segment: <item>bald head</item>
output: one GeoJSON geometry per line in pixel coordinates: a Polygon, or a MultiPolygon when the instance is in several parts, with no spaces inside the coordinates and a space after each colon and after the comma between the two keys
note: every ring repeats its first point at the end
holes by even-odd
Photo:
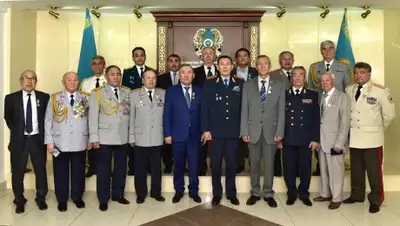
{"type": "Polygon", "coordinates": [[[66,72],[63,76],[62,82],[65,88],[65,90],[71,94],[72,94],[78,90],[79,85],[79,81],[78,74],[75,72],[69,71],[71,72],[66,72]]]}

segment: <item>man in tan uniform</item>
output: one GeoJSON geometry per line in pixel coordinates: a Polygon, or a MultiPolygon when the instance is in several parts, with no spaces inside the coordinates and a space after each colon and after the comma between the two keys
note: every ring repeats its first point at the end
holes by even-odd
{"type": "Polygon", "coordinates": [[[379,212],[380,206],[384,199],[382,167],[384,135],[385,131],[395,117],[395,108],[388,89],[371,81],[371,65],[361,62],[355,65],[355,83],[346,88],[346,93],[350,96],[351,100],[350,144],[351,172],[351,196],[342,203],[347,203],[364,202],[365,196],[365,171],[367,171],[368,179],[370,184],[371,190],[368,196],[370,204],[369,212],[374,213],[379,212]]]}

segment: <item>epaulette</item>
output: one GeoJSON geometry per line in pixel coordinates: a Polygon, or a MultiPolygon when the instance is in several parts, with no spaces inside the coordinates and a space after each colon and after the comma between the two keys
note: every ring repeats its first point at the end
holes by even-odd
{"type": "Polygon", "coordinates": [[[135,67],[136,66],[132,66],[130,67],[123,69],[125,70],[129,70],[135,67]]]}
{"type": "Polygon", "coordinates": [[[240,76],[234,75],[233,78],[241,80],[244,80],[244,78],[240,76]]]}
{"type": "Polygon", "coordinates": [[[94,89],[94,91],[98,92],[99,91],[103,89],[104,87],[105,86],[101,86],[99,87],[94,89]]]}
{"type": "Polygon", "coordinates": [[[216,79],[218,77],[216,76],[211,76],[206,78],[208,79],[206,80],[216,79]]]}
{"type": "Polygon", "coordinates": [[[120,88],[131,91],[131,89],[125,86],[120,86],[120,88]]]}
{"type": "Polygon", "coordinates": [[[60,92],[53,93],[52,96],[57,96],[55,95],[60,94],[64,91],[58,91],[60,92]]]}
{"type": "Polygon", "coordinates": [[[379,88],[384,89],[385,89],[387,88],[382,85],[374,82],[372,82],[372,85],[379,88]]]}
{"type": "Polygon", "coordinates": [[[311,64],[310,67],[313,67],[318,63],[320,62],[315,62],[311,64]]]}
{"type": "Polygon", "coordinates": [[[348,88],[354,85],[356,83],[352,83],[348,84],[345,88],[348,88]]]}
{"type": "Polygon", "coordinates": [[[133,93],[139,91],[140,91],[141,88],[137,88],[130,91],[133,93]]]}
{"type": "Polygon", "coordinates": [[[165,91],[165,89],[161,88],[156,88],[156,90],[163,91],[165,91]]]}
{"type": "Polygon", "coordinates": [[[80,94],[87,95],[85,96],[90,96],[90,93],[84,92],[85,91],[80,91],[80,94]]]}

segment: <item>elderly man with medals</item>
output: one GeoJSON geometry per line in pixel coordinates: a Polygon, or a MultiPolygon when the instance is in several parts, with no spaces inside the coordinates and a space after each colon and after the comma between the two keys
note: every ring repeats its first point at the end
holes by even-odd
{"type": "Polygon", "coordinates": [[[67,202],[69,198],[69,185],[71,180],[71,197],[77,208],[84,208],[85,204],[82,198],[85,188],[85,165],[86,149],[90,149],[88,130],[88,116],[89,98],[88,93],[78,92],[79,82],[76,72],[66,72],[62,80],[65,90],[52,95],[46,110],[45,123],[45,144],[47,144],[47,151],[53,154],[53,164],[54,174],[55,192],[58,203],[58,210],[62,212],[67,211],[67,202]]]}

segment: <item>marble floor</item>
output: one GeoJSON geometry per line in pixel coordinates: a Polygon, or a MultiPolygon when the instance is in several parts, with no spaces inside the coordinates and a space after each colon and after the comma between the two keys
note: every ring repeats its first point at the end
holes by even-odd
{"type": "MultiPolygon", "coordinates": [[[[203,204],[193,203],[186,194],[180,203],[172,204],[171,200],[174,193],[167,193],[163,194],[167,199],[165,203],[158,203],[149,197],[144,204],[136,205],[134,193],[127,193],[126,198],[131,201],[130,205],[124,206],[114,202],[110,202],[108,212],[102,212],[98,210],[98,204],[95,192],[87,192],[84,198],[86,205],[86,209],[77,209],[73,204],[69,202],[68,211],[63,213],[58,212],[57,205],[53,191],[49,192],[47,199],[49,209],[45,211],[39,211],[34,202],[34,190],[26,190],[25,195],[28,200],[25,213],[20,215],[14,213],[15,207],[12,203],[13,197],[11,190],[0,191],[0,226],[10,225],[21,226],[65,226],[69,225],[78,226],[94,225],[99,226],[133,226],[144,225],[177,226],[182,225],[189,226],[193,225],[202,226],[226,226],[268,225],[325,226],[345,226],[349,225],[362,226],[400,226],[400,192],[387,192],[385,201],[379,214],[368,214],[368,203],[343,205],[337,210],[332,211],[327,209],[327,203],[313,203],[313,207],[306,207],[299,201],[292,206],[286,206],[285,202],[286,198],[284,193],[276,194],[278,208],[272,209],[262,200],[255,205],[250,207],[245,204],[248,197],[245,193],[238,196],[241,203],[239,206],[232,206],[227,200],[223,200],[221,207],[212,207],[209,202],[212,198],[211,194],[200,194],[203,199],[203,204]]],[[[312,193],[313,198],[319,194],[312,193]]]]}

